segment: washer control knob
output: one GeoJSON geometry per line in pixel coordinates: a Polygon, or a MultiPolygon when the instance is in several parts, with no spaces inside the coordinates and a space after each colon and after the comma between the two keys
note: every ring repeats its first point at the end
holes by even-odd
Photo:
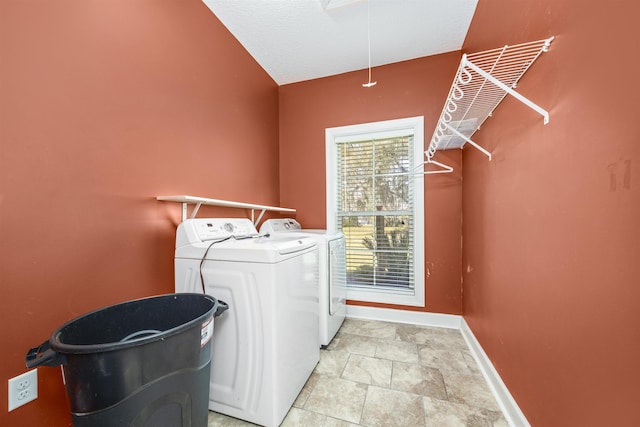
{"type": "Polygon", "coordinates": [[[226,222],[223,227],[227,232],[232,233],[234,230],[234,226],[232,223],[226,222]]]}

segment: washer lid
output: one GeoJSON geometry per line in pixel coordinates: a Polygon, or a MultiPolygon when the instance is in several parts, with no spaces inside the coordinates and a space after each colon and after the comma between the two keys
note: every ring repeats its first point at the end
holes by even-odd
{"type": "Polygon", "coordinates": [[[323,237],[329,240],[333,240],[345,237],[343,232],[339,231],[332,232],[327,230],[321,229],[303,229],[299,232],[314,237],[323,237]]]}
{"type": "Polygon", "coordinates": [[[296,252],[315,246],[317,246],[317,242],[313,239],[307,236],[294,236],[293,238],[286,236],[280,238],[276,237],[272,238],[263,237],[262,239],[272,239],[271,244],[277,249],[279,254],[288,254],[296,252]]]}
{"type": "Polygon", "coordinates": [[[271,236],[280,235],[310,236],[315,237],[322,241],[339,239],[344,237],[344,234],[340,231],[331,232],[331,231],[320,229],[302,229],[299,223],[293,219],[287,218],[285,219],[269,219],[264,222],[260,228],[260,234],[270,234],[271,236]]]}

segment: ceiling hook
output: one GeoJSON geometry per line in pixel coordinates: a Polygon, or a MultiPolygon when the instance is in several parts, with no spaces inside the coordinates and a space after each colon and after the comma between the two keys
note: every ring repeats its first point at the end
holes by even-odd
{"type": "Polygon", "coordinates": [[[368,82],[361,85],[364,87],[369,88],[377,84],[377,81],[373,82],[371,80],[371,53],[370,30],[370,1],[367,1],[367,30],[368,52],[368,82]]]}

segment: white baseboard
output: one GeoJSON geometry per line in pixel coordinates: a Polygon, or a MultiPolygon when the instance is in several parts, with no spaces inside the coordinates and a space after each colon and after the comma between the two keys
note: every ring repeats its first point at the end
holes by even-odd
{"type": "Polygon", "coordinates": [[[402,310],[350,305],[347,305],[346,316],[352,318],[387,321],[391,322],[413,324],[425,326],[431,326],[455,329],[460,329],[461,316],[456,315],[402,310]]]}
{"type": "Polygon", "coordinates": [[[502,411],[510,426],[519,427],[530,427],[530,424],[505,385],[494,366],[475,337],[465,320],[461,319],[461,332],[484,377],[488,383],[502,411]]]}
{"type": "Polygon", "coordinates": [[[483,376],[487,382],[505,417],[511,427],[530,427],[529,423],[510,393],[493,365],[465,321],[462,316],[446,314],[400,310],[361,306],[347,305],[346,316],[350,318],[385,321],[418,325],[440,327],[460,330],[483,376]]]}

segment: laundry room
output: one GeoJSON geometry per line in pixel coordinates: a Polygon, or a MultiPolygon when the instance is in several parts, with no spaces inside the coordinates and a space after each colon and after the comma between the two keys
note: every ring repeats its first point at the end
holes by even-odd
{"type": "MultiPolygon", "coordinates": [[[[548,113],[548,121],[541,113],[509,93],[462,149],[435,150],[412,176],[424,209],[411,245],[421,246],[411,265],[417,272],[413,300],[402,296],[368,298],[347,294],[346,321],[369,318],[394,325],[447,322],[448,329],[460,328],[491,378],[507,423],[515,426],[640,426],[640,416],[634,411],[640,382],[640,135],[630,105],[640,89],[637,77],[640,5],[630,0],[587,2],[577,0],[459,0],[470,9],[467,29],[459,43],[436,54],[377,64],[375,43],[363,27],[361,61],[357,69],[324,76],[276,81],[202,0],[0,0],[0,283],[4,350],[0,356],[0,378],[5,382],[26,372],[25,352],[49,337],[55,328],[85,313],[130,300],[175,292],[176,231],[184,219],[181,202],[159,200],[158,196],[189,195],[293,210],[267,210],[257,223],[292,217],[303,229],[335,229],[336,219],[326,213],[332,205],[328,168],[341,153],[332,153],[328,135],[342,142],[351,126],[419,119],[427,153],[463,56],[545,39],[548,45],[513,89],[548,113]]],[[[37,399],[9,411],[9,405],[0,410],[0,426],[70,426],[69,402],[60,368],[37,368],[37,399]]],[[[262,210],[202,204],[196,216],[199,218],[256,219],[262,210]]],[[[370,218],[358,217],[343,223],[355,229],[378,230],[373,206],[370,218]]],[[[324,414],[325,425],[386,425],[324,414]]],[[[365,12],[386,0],[362,0],[335,10],[365,12]]],[[[392,47],[400,53],[423,41],[392,47]]],[[[7,386],[0,387],[0,401],[10,398],[7,386]]],[[[327,0],[301,0],[318,5],[320,11],[327,0]]],[[[406,225],[399,213],[393,227],[406,225]]],[[[419,411],[427,411],[427,399],[420,401],[419,411]]],[[[360,233],[352,241],[367,242],[360,233]]]]}

